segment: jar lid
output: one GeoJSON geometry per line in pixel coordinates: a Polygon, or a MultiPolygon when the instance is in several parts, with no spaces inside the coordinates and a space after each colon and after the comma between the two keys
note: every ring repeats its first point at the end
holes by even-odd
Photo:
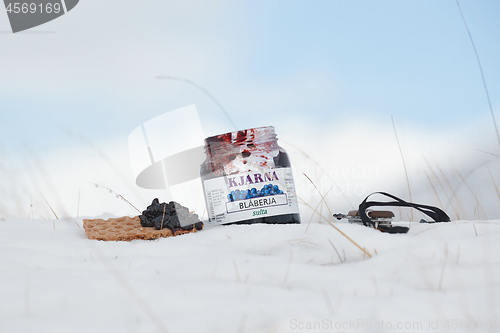
{"type": "Polygon", "coordinates": [[[205,138],[205,144],[210,145],[214,143],[225,143],[234,144],[247,143],[256,140],[269,138],[270,139],[275,138],[275,130],[273,126],[265,126],[263,127],[259,127],[230,132],[209,137],[205,138]]]}

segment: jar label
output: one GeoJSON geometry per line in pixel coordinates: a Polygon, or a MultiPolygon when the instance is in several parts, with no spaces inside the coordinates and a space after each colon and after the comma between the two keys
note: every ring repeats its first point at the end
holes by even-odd
{"type": "Polygon", "coordinates": [[[264,217],[299,213],[297,200],[295,192],[292,170],[289,168],[278,168],[261,172],[249,172],[215,178],[204,180],[204,188],[210,222],[214,224],[224,224],[264,217]]]}

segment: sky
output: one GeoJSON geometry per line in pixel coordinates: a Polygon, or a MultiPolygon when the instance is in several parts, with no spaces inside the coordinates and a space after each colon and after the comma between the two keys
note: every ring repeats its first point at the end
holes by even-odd
{"type": "MultiPolygon", "coordinates": [[[[128,159],[127,137],[137,126],[161,114],[187,105],[196,104],[206,137],[235,129],[213,101],[197,88],[182,81],[158,79],[158,75],[190,79],[211,93],[223,106],[239,129],[274,125],[281,140],[308,152],[323,163],[352,166],[361,160],[348,158],[350,152],[367,155],[366,146],[389,156],[386,162],[371,162],[381,169],[390,161],[401,172],[401,159],[394,138],[391,116],[395,123],[402,148],[415,172],[421,173],[422,155],[441,157],[437,163],[468,172],[488,163],[493,176],[500,182],[498,158],[476,150],[499,154],[500,150],[474,50],[455,1],[223,1],[150,1],[138,4],[134,2],[82,0],[72,11],[57,19],[24,32],[12,34],[6,12],[0,10],[0,169],[5,184],[1,195],[23,201],[11,213],[26,216],[28,195],[40,201],[39,192],[54,193],[54,202],[70,196],[74,206],[84,185],[95,181],[125,192],[143,191],[137,196],[148,198],[150,194],[134,187],[128,159]],[[325,159],[324,147],[332,148],[325,159]]],[[[500,120],[499,2],[492,0],[461,0],[460,4],[478,52],[496,118],[500,120]]],[[[485,168],[483,180],[476,180],[481,188],[491,179],[485,168]]],[[[114,210],[101,205],[87,214],[114,210]]],[[[486,201],[497,194],[490,188],[486,201]]]]}

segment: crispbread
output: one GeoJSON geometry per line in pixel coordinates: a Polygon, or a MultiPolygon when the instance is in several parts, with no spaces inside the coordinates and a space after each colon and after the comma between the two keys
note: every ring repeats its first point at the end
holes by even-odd
{"type": "Polygon", "coordinates": [[[196,228],[189,230],[178,229],[173,232],[167,228],[158,230],[153,227],[142,227],[138,216],[134,217],[125,217],[111,218],[106,220],[100,219],[83,219],[83,226],[89,239],[93,239],[107,241],[129,241],[137,239],[149,240],[164,237],[176,236],[182,234],[196,232],[196,228]]]}

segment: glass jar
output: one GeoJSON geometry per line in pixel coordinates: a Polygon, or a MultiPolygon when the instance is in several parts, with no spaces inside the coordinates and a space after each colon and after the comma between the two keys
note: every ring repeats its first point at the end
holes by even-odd
{"type": "Polygon", "coordinates": [[[226,133],[206,138],[205,143],[206,160],[202,163],[200,172],[210,224],[214,225],[229,224],[247,224],[260,223],[277,224],[300,223],[300,217],[290,161],[285,150],[278,145],[274,127],[269,126],[226,133]]]}

